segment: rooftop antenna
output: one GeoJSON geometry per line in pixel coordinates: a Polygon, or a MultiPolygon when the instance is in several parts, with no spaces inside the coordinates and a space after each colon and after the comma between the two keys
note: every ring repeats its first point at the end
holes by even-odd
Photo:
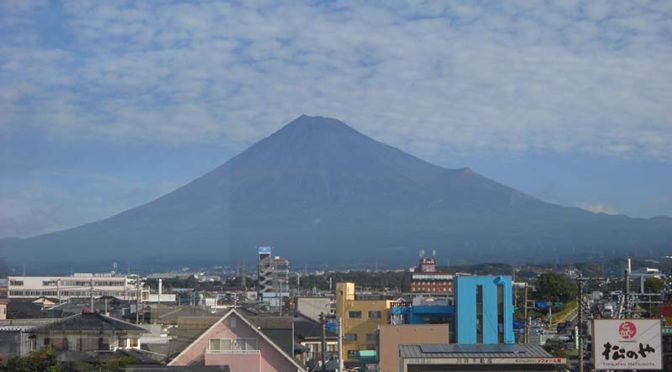
{"type": "Polygon", "coordinates": [[[432,256],[435,260],[436,256],[436,249],[433,249],[432,254],[432,256]]]}
{"type": "Polygon", "coordinates": [[[113,263],[113,273],[116,273],[117,271],[117,263],[115,260],[113,263]]]}
{"type": "Polygon", "coordinates": [[[424,249],[420,249],[419,254],[419,258],[424,258],[425,254],[425,250],[424,249]]]}

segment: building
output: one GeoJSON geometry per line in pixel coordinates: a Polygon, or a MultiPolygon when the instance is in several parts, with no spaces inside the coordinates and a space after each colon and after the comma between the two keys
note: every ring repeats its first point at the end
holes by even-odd
{"type": "Polygon", "coordinates": [[[301,354],[296,356],[304,365],[312,368],[324,357],[325,361],[338,359],[338,335],[326,326],[324,330],[324,336],[326,351],[323,356],[322,344],[323,328],[321,323],[298,312],[294,317],[294,336],[302,348],[301,354]]]}
{"type": "Polygon", "coordinates": [[[355,284],[350,282],[344,283],[337,283],[336,288],[336,316],[342,319],[343,344],[342,355],[343,360],[350,362],[360,362],[360,357],[365,350],[368,356],[373,351],[374,355],[377,343],[377,332],[378,326],[390,323],[390,314],[391,300],[365,300],[356,298],[355,289],[355,284]]]}
{"type": "Polygon", "coordinates": [[[134,349],[139,350],[141,346],[139,341],[141,337],[148,330],[133,324],[97,313],[85,312],[65,318],[57,319],[34,319],[5,321],[9,324],[0,324],[1,338],[6,339],[13,337],[12,343],[18,345],[13,355],[5,355],[5,357],[24,356],[31,352],[51,347],[55,350],[60,361],[78,361],[85,360],[101,352],[108,352],[120,349],[134,349]]]}
{"type": "Polygon", "coordinates": [[[515,344],[513,330],[513,312],[512,281],[510,276],[460,276],[456,276],[455,309],[455,316],[456,338],[457,344],[515,344]]]}
{"type": "Polygon", "coordinates": [[[426,325],[382,325],[378,327],[378,348],[377,352],[378,356],[380,372],[395,372],[399,371],[399,346],[403,344],[415,344],[419,343],[436,344],[449,344],[449,324],[428,324],[426,325]]]}
{"type": "Polygon", "coordinates": [[[88,298],[92,294],[97,297],[104,296],[112,296],[127,300],[135,300],[137,292],[134,279],[114,273],[76,273],[71,276],[9,276],[8,295],[9,299],[32,298],[37,298],[41,297],[57,299],[59,301],[66,301],[72,298],[88,298]]]}
{"type": "Polygon", "coordinates": [[[434,258],[427,258],[421,257],[418,266],[405,273],[404,280],[402,284],[402,291],[406,293],[432,293],[453,295],[453,281],[454,277],[451,273],[438,272],[436,268],[436,262],[434,258]]]}
{"type": "Polygon", "coordinates": [[[227,366],[233,372],[276,372],[305,371],[293,358],[274,342],[236,309],[231,309],[184,349],[170,362],[167,366],[187,366],[191,367],[204,366],[227,366]]]}
{"type": "Polygon", "coordinates": [[[459,371],[555,371],[559,367],[566,365],[566,359],[552,356],[539,345],[523,344],[506,345],[502,344],[481,345],[433,344],[408,344],[399,346],[399,372],[459,371]]]}
{"type": "Polygon", "coordinates": [[[307,317],[316,321],[319,321],[320,317],[320,314],[333,314],[334,310],[332,305],[334,305],[333,297],[326,297],[323,296],[319,297],[297,297],[296,302],[296,310],[300,313],[307,317]]]}
{"type": "Polygon", "coordinates": [[[1,299],[0,297],[0,320],[4,320],[7,319],[7,310],[8,300],[6,299],[1,299]]]}
{"type": "Polygon", "coordinates": [[[258,298],[269,303],[274,307],[281,307],[283,304],[283,298],[289,297],[289,261],[279,256],[272,256],[272,248],[266,246],[258,248],[258,298]]]}
{"type": "Polygon", "coordinates": [[[417,296],[411,301],[400,299],[391,303],[391,324],[397,325],[408,324],[448,324],[453,322],[454,314],[454,307],[450,299],[443,297],[433,297],[417,296]]]}

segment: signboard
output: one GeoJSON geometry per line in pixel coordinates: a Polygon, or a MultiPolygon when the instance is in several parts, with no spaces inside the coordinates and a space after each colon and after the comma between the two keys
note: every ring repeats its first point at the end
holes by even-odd
{"type": "Polygon", "coordinates": [[[593,352],[595,369],[600,370],[636,370],[662,369],[661,321],[656,319],[602,319],[593,321],[593,352]]]}
{"type": "MultiPolygon", "coordinates": [[[[460,358],[436,358],[435,360],[440,362],[441,364],[454,365],[486,365],[490,364],[495,365],[537,365],[541,364],[546,365],[563,365],[567,362],[566,358],[552,357],[541,357],[519,358],[508,358],[486,357],[464,357],[460,358]]],[[[411,360],[414,358],[410,358],[407,360],[411,360]]]]}
{"type": "Polygon", "coordinates": [[[267,246],[261,246],[259,247],[258,248],[258,254],[266,254],[270,255],[271,253],[271,248],[273,247],[267,246]]]}

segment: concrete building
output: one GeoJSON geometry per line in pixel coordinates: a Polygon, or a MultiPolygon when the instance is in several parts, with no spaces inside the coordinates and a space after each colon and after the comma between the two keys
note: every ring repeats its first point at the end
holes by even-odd
{"type": "Polygon", "coordinates": [[[424,293],[453,294],[453,283],[454,275],[443,272],[438,272],[436,266],[436,262],[434,258],[425,258],[421,258],[417,267],[412,269],[405,274],[402,286],[402,291],[408,293],[424,293]]]}
{"type": "Polygon", "coordinates": [[[512,280],[510,276],[456,276],[455,313],[456,338],[457,344],[515,344],[513,330],[513,313],[512,280]]]}
{"type": "Polygon", "coordinates": [[[399,372],[408,372],[451,371],[555,371],[559,367],[566,365],[566,359],[552,356],[539,345],[527,345],[523,344],[507,345],[502,344],[496,345],[417,344],[399,345],[399,372]]]}
{"type": "Polygon", "coordinates": [[[355,289],[355,284],[350,282],[336,283],[336,316],[342,318],[343,336],[343,345],[342,356],[343,360],[351,362],[358,362],[363,351],[375,351],[377,343],[377,332],[378,326],[390,323],[390,314],[391,300],[361,300],[356,298],[355,289]]]}
{"type": "Polygon", "coordinates": [[[8,300],[6,299],[0,299],[0,320],[4,320],[7,319],[7,310],[8,300]]]}
{"type": "Polygon", "coordinates": [[[92,290],[95,297],[106,296],[112,296],[126,300],[132,300],[136,298],[136,289],[134,279],[114,273],[76,273],[71,276],[9,276],[8,295],[9,299],[30,298],[37,298],[41,297],[57,299],[65,302],[71,298],[83,298],[90,297],[92,290]]]}
{"type": "Polygon", "coordinates": [[[432,325],[380,325],[378,328],[378,348],[379,372],[399,372],[399,346],[403,344],[416,344],[420,343],[427,344],[449,344],[449,328],[448,324],[436,324],[432,325]]]}
{"type": "Polygon", "coordinates": [[[391,324],[397,325],[408,324],[448,324],[453,322],[454,316],[454,307],[450,299],[443,297],[434,297],[416,296],[412,301],[402,300],[398,300],[391,303],[391,324]]]}
{"type": "Polygon", "coordinates": [[[192,367],[205,366],[227,366],[233,372],[278,372],[305,371],[302,367],[288,354],[244,316],[235,309],[231,309],[174,358],[167,366],[176,366],[192,367]]]}
{"type": "Polygon", "coordinates": [[[259,299],[269,304],[274,308],[281,308],[284,304],[284,299],[289,298],[289,261],[279,256],[272,256],[272,247],[258,247],[258,282],[257,286],[259,299]]]}
{"type": "Polygon", "coordinates": [[[297,297],[297,312],[301,313],[307,317],[316,321],[319,321],[319,317],[321,313],[329,315],[334,313],[334,309],[332,307],[333,301],[333,297],[297,297]]]}

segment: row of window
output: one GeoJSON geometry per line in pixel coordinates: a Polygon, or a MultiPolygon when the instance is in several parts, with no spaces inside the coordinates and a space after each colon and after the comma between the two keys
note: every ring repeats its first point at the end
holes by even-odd
{"type": "MultiPolygon", "coordinates": [[[[358,339],[357,334],[355,333],[348,333],[343,336],[345,342],[346,341],[357,341],[358,339]]],[[[367,333],[366,336],[366,342],[369,343],[373,343],[377,341],[377,335],[374,333],[367,333]]]]}
{"type": "MultiPolygon", "coordinates": [[[[380,311],[369,311],[368,314],[368,318],[371,319],[381,319],[382,317],[382,312],[380,311]]],[[[361,319],[362,317],[362,312],[360,311],[349,311],[348,313],[348,317],[352,319],[361,319]]]]}
{"type": "Polygon", "coordinates": [[[213,338],[209,340],[209,352],[220,352],[243,351],[252,351],[259,350],[257,340],[256,338],[239,338],[235,339],[227,338],[213,338]]]}
{"type": "MultiPolygon", "coordinates": [[[[87,287],[91,286],[91,281],[71,280],[46,280],[41,282],[43,286],[58,286],[59,284],[62,286],[72,286],[87,287]]],[[[123,286],[126,284],[125,281],[94,281],[93,285],[97,287],[123,286]]],[[[10,280],[10,286],[24,286],[24,280],[10,280]]]]}
{"type": "MultiPolygon", "coordinates": [[[[90,296],[90,290],[63,290],[59,291],[55,290],[9,290],[9,297],[56,297],[60,296],[65,297],[85,297],[90,296]]],[[[127,294],[123,291],[100,291],[94,289],[94,293],[98,296],[99,295],[105,295],[109,296],[122,297],[127,294]]]]}

